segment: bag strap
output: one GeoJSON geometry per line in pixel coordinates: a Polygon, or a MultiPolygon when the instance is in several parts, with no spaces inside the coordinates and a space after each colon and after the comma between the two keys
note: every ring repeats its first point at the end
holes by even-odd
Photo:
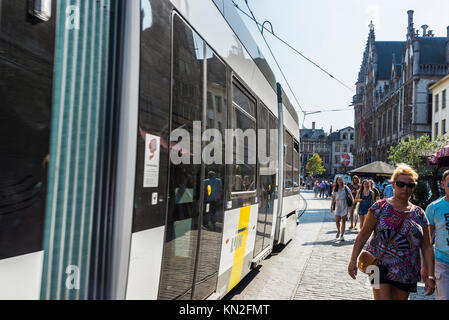
{"type": "MultiPolygon", "coordinates": [[[[406,220],[410,219],[409,217],[405,217],[407,218],[403,219],[401,223],[399,229],[398,227],[398,231],[395,231],[395,233],[390,239],[387,243],[386,247],[388,247],[388,246],[391,242],[395,235],[396,236],[402,228],[406,220]]],[[[385,198],[385,201],[382,206],[381,209],[383,209],[387,203],[388,204],[389,204],[387,200],[385,198]]],[[[382,261],[382,259],[385,254],[384,252],[379,260],[380,261],[382,261]]],[[[390,205],[392,206],[391,203],[390,205]]],[[[413,206],[412,209],[414,208],[413,206]]]]}

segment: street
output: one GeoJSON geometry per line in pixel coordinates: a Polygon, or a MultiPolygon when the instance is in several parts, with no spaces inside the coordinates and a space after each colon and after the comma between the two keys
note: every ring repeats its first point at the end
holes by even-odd
{"type": "MultiPolygon", "coordinates": [[[[365,275],[359,272],[355,281],[347,274],[347,266],[358,231],[346,231],[344,242],[335,242],[336,230],[335,222],[330,210],[330,199],[314,198],[313,191],[301,190],[302,194],[307,202],[307,209],[301,218],[294,238],[288,245],[275,248],[274,252],[254,270],[232,291],[224,298],[235,300],[373,300],[372,291],[365,275]]],[[[410,295],[410,300],[433,300],[433,296],[428,297],[424,296],[424,283],[418,283],[418,292],[410,295]]]]}

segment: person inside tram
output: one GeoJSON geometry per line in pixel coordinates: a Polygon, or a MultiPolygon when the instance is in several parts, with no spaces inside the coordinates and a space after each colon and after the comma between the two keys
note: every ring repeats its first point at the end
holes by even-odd
{"type": "Polygon", "coordinates": [[[243,180],[243,191],[249,191],[254,190],[254,182],[252,181],[251,180],[249,176],[245,176],[243,180]]]}
{"type": "Polygon", "coordinates": [[[208,172],[208,178],[204,180],[205,202],[205,213],[203,223],[206,228],[211,225],[214,226],[217,221],[217,212],[220,207],[220,203],[223,196],[223,184],[221,179],[216,177],[216,173],[212,170],[208,172]]]}

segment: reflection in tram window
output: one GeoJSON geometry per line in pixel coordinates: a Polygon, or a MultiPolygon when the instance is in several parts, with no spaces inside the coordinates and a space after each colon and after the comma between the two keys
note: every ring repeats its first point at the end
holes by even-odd
{"type": "Polygon", "coordinates": [[[286,148],[285,156],[284,181],[284,187],[285,189],[289,189],[293,187],[293,138],[291,134],[285,130],[284,133],[284,144],[286,148]]]}
{"type": "Polygon", "coordinates": [[[230,168],[229,176],[231,183],[230,187],[232,192],[243,192],[254,191],[256,188],[256,161],[255,157],[256,153],[256,137],[255,104],[244,92],[235,85],[233,87],[233,106],[231,116],[231,129],[241,129],[245,136],[239,135],[235,132],[233,143],[233,164],[230,168]]]}
{"type": "MultiPolygon", "coordinates": [[[[164,248],[162,273],[159,294],[159,299],[191,299],[195,268],[195,260],[198,236],[201,178],[201,165],[191,164],[185,164],[175,165],[170,162],[169,198],[166,235],[164,248]]],[[[172,126],[173,130],[183,127],[193,137],[193,122],[202,120],[203,90],[204,41],[186,25],[176,14],[173,21],[173,61],[172,126]]]]}
{"type": "Polygon", "coordinates": [[[56,5],[54,0],[51,8],[52,16],[49,21],[34,21],[32,17],[27,17],[27,1],[0,1],[0,121],[0,260],[40,251],[43,247],[43,240],[49,154],[54,48],[56,5]]]}
{"type": "Polygon", "coordinates": [[[219,106],[222,101],[224,101],[227,94],[226,79],[226,67],[220,59],[207,46],[207,90],[214,98],[215,107],[205,109],[205,117],[210,120],[205,129],[215,129],[220,131],[221,143],[222,148],[221,159],[215,163],[204,165],[204,172],[202,214],[202,224],[200,234],[200,240],[199,251],[197,255],[198,260],[193,292],[193,299],[205,299],[215,291],[217,285],[224,216],[223,211],[224,204],[223,199],[223,184],[225,176],[224,155],[224,145],[223,141],[224,133],[220,124],[226,123],[227,119],[225,110],[219,106]]]}
{"type": "Polygon", "coordinates": [[[293,156],[293,187],[295,188],[299,188],[299,143],[295,140],[294,139],[293,156]]]}

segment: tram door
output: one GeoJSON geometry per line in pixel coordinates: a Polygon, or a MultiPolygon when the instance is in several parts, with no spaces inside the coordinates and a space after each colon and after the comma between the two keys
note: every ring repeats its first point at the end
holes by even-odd
{"type": "Polygon", "coordinates": [[[270,113],[266,107],[262,105],[258,111],[258,117],[259,141],[258,143],[260,150],[265,150],[265,155],[262,155],[259,166],[259,209],[257,227],[257,231],[254,254],[255,257],[269,246],[273,219],[274,200],[276,181],[276,168],[274,159],[276,159],[276,144],[272,144],[278,139],[270,134],[270,129],[275,129],[274,125],[276,122],[274,116],[270,113]],[[270,162],[270,155],[272,160],[270,162]]]}
{"type": "Polygon", "coordinates": [[[173,54],[171,136],[169,174],[169,196],[160,288],[159,299],[205,299],[216,290],[223,226],[224,145],[223,140],[226,123],[226,67],[202,39],[176,14],[173,20],[173,54]]]}

